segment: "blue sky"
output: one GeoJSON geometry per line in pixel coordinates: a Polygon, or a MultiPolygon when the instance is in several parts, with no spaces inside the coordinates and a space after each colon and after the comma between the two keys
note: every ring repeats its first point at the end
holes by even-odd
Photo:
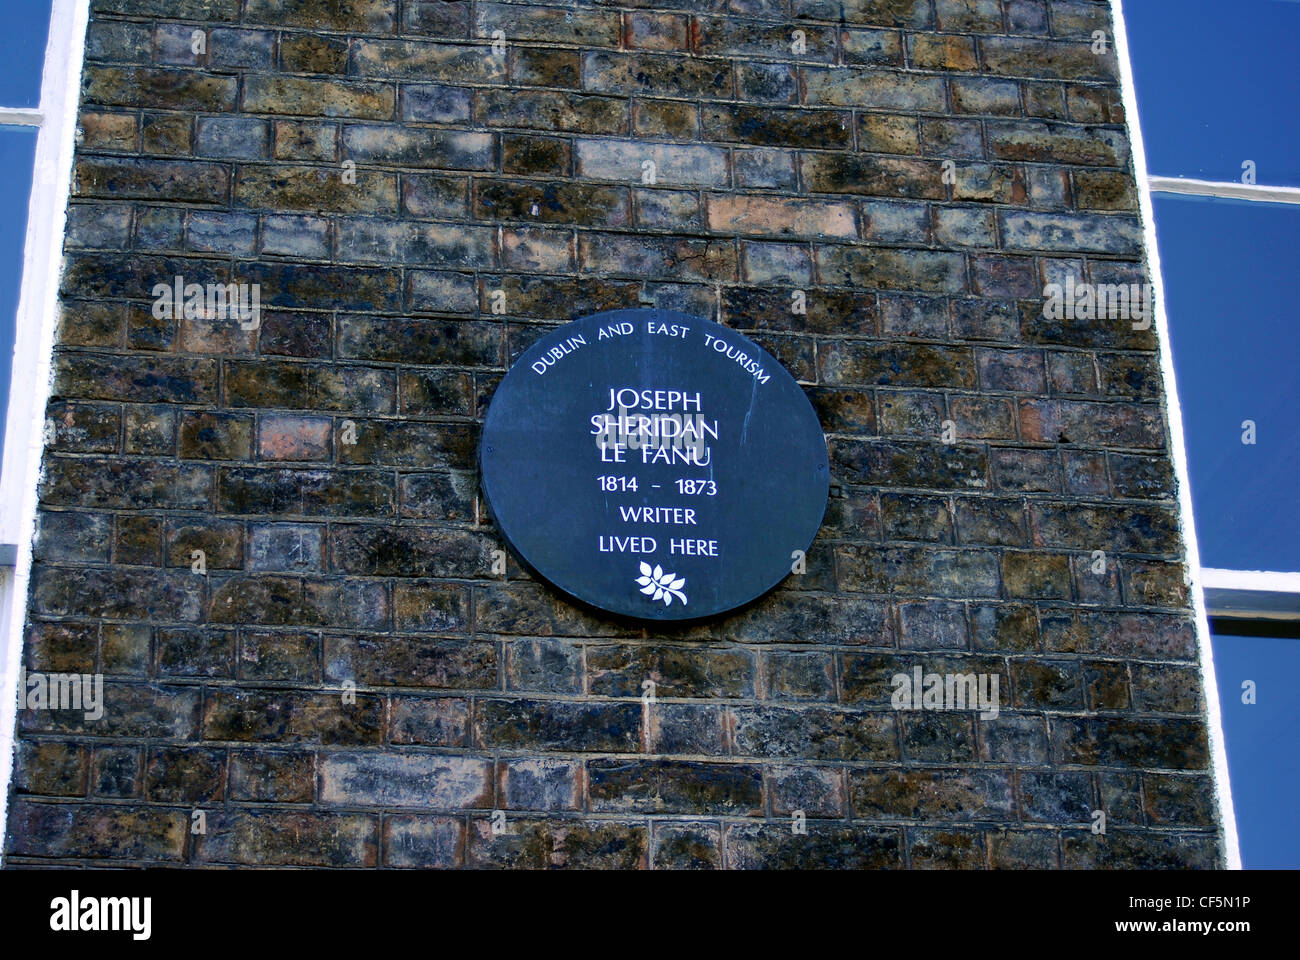
{"type": "MultiPolygon", "coordinates": [[[[0,126],[0,167],[5,173],[0,192],[0,221],[5,227],[0,233],[0,357],[0,451],[3,447],[11,368],[11,361],[27,213],[27,204],[30,192],[35,145],[35,129],[0,126]]],[[[41,76],[51,5],[49,0],[5,0],[4,30],[0,30],[0,107],[33,107],[39,104],[41,76]]]]}
{"type": "Polygon", "coordinates": [[[39,104],[40,81],[51,7],[50,0],[4,0],[4,26],[0,33],[0,105],[11,107],[29,107],[39,104]]]}
{"type": "MultiPolygon", "coordinates": [[[[1293,289],[1300,272],[1300,206],[1155,195],[1155,215],[1202,563],[1213,567],[1300,571],[1300,514],[1296,501],[1300,435],[1295,426],[1300,349],[1293,289]],[[1256,423],[1256,444],[1242,444],[1243,422],[1256,423]]],[[[1245,161],[1254,161],[1257,184],[1300,186],[1300,127],[1294,118],[1300,97],[1300,3],[1278,0],[1128,0],[1124,5],[1149,174],[1240,182],[1245,161]]],[[[1293,816],[1300,784],[1300,704],[1289,687],[1300,668],[1300,638],[1235,636],[1222,624],[1212,643],[1243,863],[1247,868],[1300,867],[1300,834],[1293,816]],[[1256,703],[1241,702],[1244,682],[1255,683],[1256,703]]]]}
{"type": "Polygon", "coordinates": [[[1291,278],[1300,277],[1300,206],[1155,194],[1156,221],[1202,559],[1205,565],[1219,568],[1300,571],[1300,512],[1296,508],[1296,478],[1300,473],[1300,436],[1296,429],[1296,380],[1300,373],[1300,347],[1291,278]],[[1243,444],[1243,421],[1255,423],[1255,444],[1243,444]]]}
{"type": "Polygon", "coordinates": [[[1295,122],[1295,106],[1300,100],[1300,72],[1295,67],[1300,48],[1300,3],[1293,0],[1124,0],[1125,14],[1147,152],[1149,174],[1215,180],[1239,180],[1244,160],[1254,160],[1259,183],[1300,185],[1300,133],[1295,122]]]}

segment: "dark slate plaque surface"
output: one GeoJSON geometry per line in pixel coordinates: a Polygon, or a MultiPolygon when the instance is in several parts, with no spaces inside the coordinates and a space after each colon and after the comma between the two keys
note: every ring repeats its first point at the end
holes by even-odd
{"type": "Polygon", "coordinates": [[[484,496],[504,538],[535,574],[575,598],[609,613],[649,620],[689,620],[713,616],[748,603],[781,582],[811,544],[825,512],[829,481],[827,447],[816,415],[800,386],[771,355],[735,331],[699,317],[663,310],[619,310],[586,317],[555,330],[528,349],[508,372],[491,400],[483,428],[480,457],[484,496]]]}

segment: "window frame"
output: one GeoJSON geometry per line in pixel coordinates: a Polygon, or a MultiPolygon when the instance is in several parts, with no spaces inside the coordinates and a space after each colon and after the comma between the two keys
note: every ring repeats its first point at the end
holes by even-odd
{"type": "Polygon", "coordinates": [[[7,824],[9,786],[16,745],[17,704],[28,586],[30,575],[46,405],[49,397],[68,202],[70,195],[90,0],[53,0],[42,71],[40,105],[35,108],[0,108],[0,124],[38,127],[31,193],[29,202],[3,460],[0,466],[0,824],[7,824]]]}
{"type": "Polygon", "coordinates": [[[1242,870],[1235,809],[1233,802],[1217,677],[1214,663],[1208,606],[1210,580],[1201,564],[1192,503],[1184,428],[1172,352],[1169,321],[1165,308],[1164,286],[1156,231],[1152,195],[1155,190],[1148,170],[1122,0],[1110,0],[1114,41],[1139,202],[1148,267],[1155,296],[1153,317],[1158,343],[1170,439],[1170,449],[1178,491],[1179,514],[1186,555],[1205,702],[1209,744],[1224,843],[1225,862],[1228,869],[1242,870]]]}

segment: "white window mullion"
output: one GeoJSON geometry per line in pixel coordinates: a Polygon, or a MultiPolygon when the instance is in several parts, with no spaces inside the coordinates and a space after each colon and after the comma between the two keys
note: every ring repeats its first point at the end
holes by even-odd
{"type": "Polygon", "coordinates": [[[1292,187],[1248,184],[1226,181],[1210,181],[1188,178],[1156,176],[1147,176],[1147,182],[1151,191],[1160,193],[1279,203],[1300,204],[1300,188],[1292,187]]]}
{"type": "Polygon", "coordinates": [[[40,108],[17,108],[0,106],[0,125],[42,126],[44,121],[44,111],[40,108]]]}
{"type": "Polygon", "coordinates": [[[1209,613],[1213,616],[1275,620],[1300,620],[1300,573],[1201,568],[1201,581],[1209,613]]]}

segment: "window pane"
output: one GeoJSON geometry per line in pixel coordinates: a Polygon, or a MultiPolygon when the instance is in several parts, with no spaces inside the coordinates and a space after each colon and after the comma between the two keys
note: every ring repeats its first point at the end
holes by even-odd
{"type": "Polygon", "coordinates": [[[1294,121],[1295,104],[1300,100],[1300,71],[1296,71],[1296,46],[1300,31],[1300,4],[1291,0],[1128,0],[1124,6],[1149,174],[1240,182],[1243,161],[1254,160],[1258,184],[1300,185],[1300,134],[1294,121]]]}
{"type": "Polygon", "coordinates": [[[1174,358],[1187,443],[1193,501],[1202,562],[1209,567],[1300,572],[1300,512],[1295,505],[1300,472],[1300,434],[1295,423],[1300,365],[1300,339],[1294,307],[1294,284],[1300,270],[1300,206],[1155,195],[1155,214],[1174,358]]]}
{"type": "Polygon", "coordinates": [[[1227,632],[1215,634],[1212,642],[1225,739],[1243,866],[1256,869],[1300,867],[1300,832],[1295,829],[1295,799],[1300,788],[1300,756],[1295,747],[1300,738],[1300,703],[1289,686],[1300,667],[1300,638],[1260,636],[1240,637],[1227,632]],[[1255,704],[1242,703],[1245,682],[1253,683],[1255,704]]]}
{"type": "Polygon", "coordinates": [[[27,220],[37,135],[36,128],[0,126],[0,168],[7,172],[0,190],[0,455],[3,450],[15,337],[16,321],[22,273],[27,220]]]}
{"type": "Polygon", "coordinates": [[[4,0],[3,29],[0,29],[0,107],[33,107],[39,104],[43,64],[48,34],[52,0],[4,0]]]}

